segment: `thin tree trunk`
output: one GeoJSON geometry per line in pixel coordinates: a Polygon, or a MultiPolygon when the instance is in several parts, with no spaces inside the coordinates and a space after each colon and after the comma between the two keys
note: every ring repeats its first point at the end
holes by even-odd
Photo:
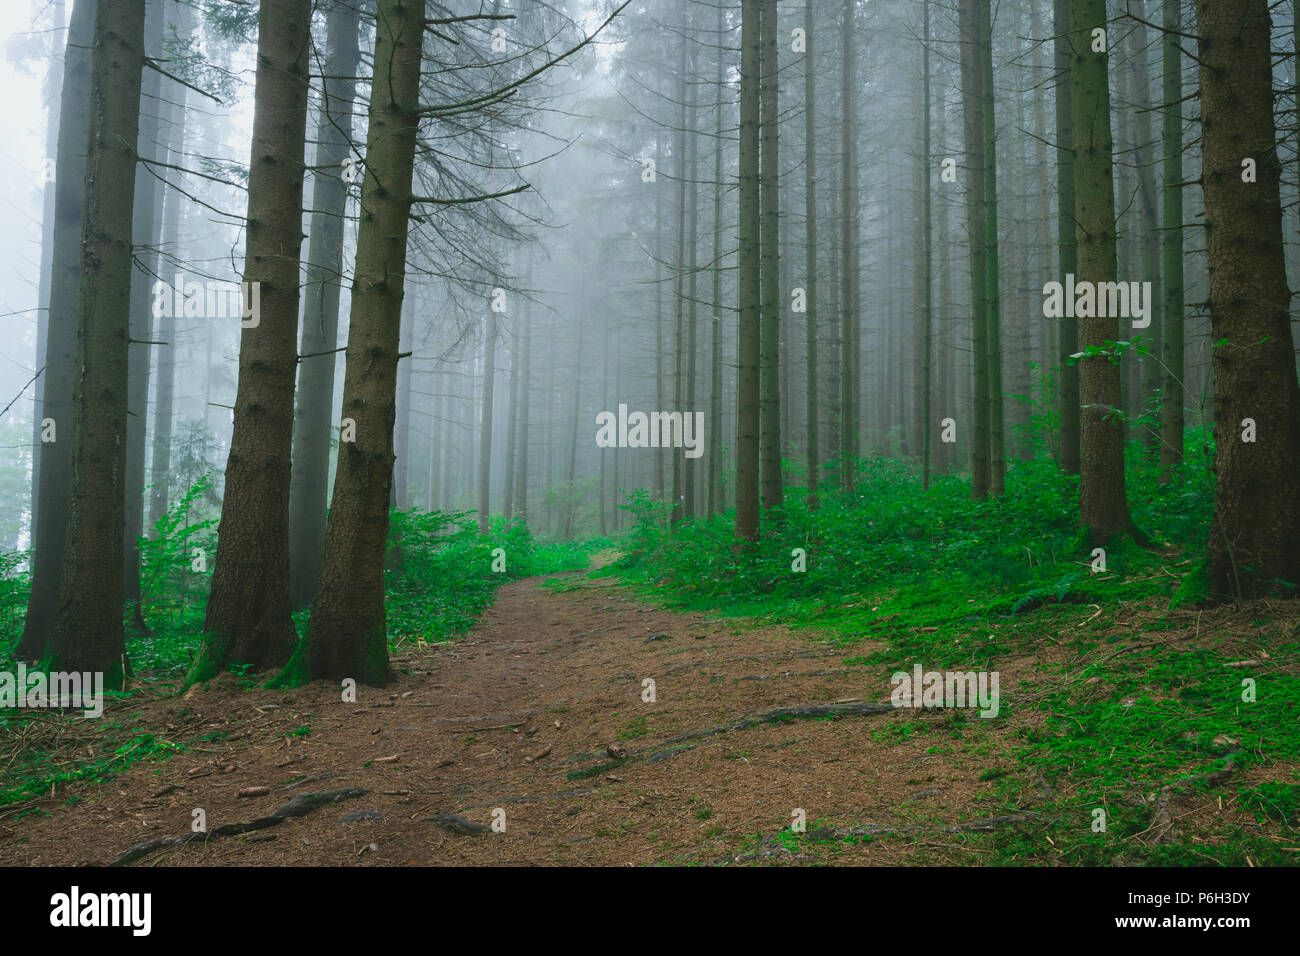
{"type": "MultiPolygon", "coordinates": [[[[1141,382],[1139,412],[1144,416],[1150,411],[1157,398],[1161,380],[1160,364],[1162,332],[1164,326],[1160,223],[1157,212],[1157,188],[1155,178],[1149,66],[1147,52],[1147,28],[1136,20],[1130,38],[1133,98],[1134,155],[1139,185],[1141,276],[1143,282],[1150,282],[1149,318],[1150,326],[1142,334],[1147,337],[1149,354],[1141,357],[1141,382]]],[[[1159,429],[1147,424],[1143,429],[1143,443],[1153,454],[1159,446],[1159,429]]],[[[1144,5],[1127,0],[1129,12],[1139,17],[1144,11],[1144,5]]]]}
{"type": "Polygon", "coordinates": [[[817,509],[821,454],[818,415],[819,403],[817,347],[817,260],[815,79],[814,54],[814,26],[811,0],[804,0],[805,55],[804,65],[805,159],[805,202],[806,236],[805,256],[806,334],[805,349],[807,369],[806,376],[806,436],[808,507],[817,509]]]}
{"type": "Polygon", "coordinates": [[[931,134],[930,0],[924,0],[923,25],[923,135],[922,154],[919,160],[924,181],[923,220],[923,351],[921,384],[922,400],[921,452],[923,457],[923,490],[929,490],[931,465],[933,317],[933,174],[931,168],[931,134]]]}
{"type": "MultiPolygon", "coordinates": [[[[148,529],[151,534],[168,510],[171,475],[171,450],[175,411],[175,385],[178,350],[176,316],[173,309],[164,309],[156,337],[164,344],[159,346],[156,375],[154,420],[151,467],[151,484],[148,529]]],[[[186,88],[178,84],[170,84],[167,95],[170,102],[167,107],[168,163],[181,166],[184,153],[187,115],[186,88]]],[[[187,201],[178,190],[173,188],[165,191],[163,213],[164,217],[163,248],[177,248],[184,225],[184,206],[187,201]]],[[[182,4],[176,4],[175,31],[183,36],[191,27],[190,9],[182,4]]]]}
{"type": "Polygon", "coordinates": [[[970,238],[972,345],[973,422],[970,453],[972,477],[972,494],[976,501],[989,497],[992,475],[990,434],[989,327],[987,302],[988,282],[986,175],[985,169],[987,141],[984,117],[985,101],[983,90],[985,80],[980,49],[982,33],[982,8],[987,0],[962,0],[960,10],[961,71],[966,154],[967,232],[970,238]]]}
{"type": "MultiPolygon", "coordinates": [[[[138,147],[139,158],[135,171],[132,233],[140,265],[131,272],[129,348],[125,471],[124,476],[123,599],[130,612],[130,624],[134,634],[148,633],[140,608],[141,593],[139,540],[144,532],[144,502],[149,381],[152,333],[151,288],[158,270],[158,251],[161,240],[162,182],[145,163],[159,158],[161,75],[150,69],[142,78],[140,98],[138,147]]],[[[163,29],[163,0],[147,0],[146,6],[145,55],[155,58],[160,55],[163,29]]]]}
{"type": "MultiPolygon", "coordinates": [[[[722,405],[722,251],[723,104],[725,57],[719,53],[716,72],[715,139],[713,184],[713,237],[711,267],[712,293],[710,387],[710,409],[708,479],[706,513],[711,518],[723,510],[721,488],[722,405]]],[[[725,6],[719,4],[717,12],[717,30],[719,38],[724,35],[725,21],[725,6]]]]}
{"type": "Polygon", "coordinates": [[[856,346],[856,329],[859,323],[856,290],[856,275],[859,267],[855,239],[856,210],[859,202],[856,186],[855,115],[855,59],[854,36],[855,0],[845,0],[843,8],[843,46],[841,123],[842,140],[841,237],[840,246],[841,262],[840,419],[841,490],[851,496],[854,491],[858,428],[855,397],[858,385],[858,352],[856,346]]]}
{"type": "MultiPolygon", "coordinates": [[[[531,299],[524,303],[523,320],[523,369],[520,390],[520,413],[517,461],[517,474],[515,482],[516,510],[520,518],[527,522],[528,512],[527,506],[530,414],[531,401],[532,311],[531,299]]],[[[531,288],[533,271],[531,250],[526,283],[531,288]]]]}
{"type": "Polygon", "coordinates": [[[1163,0],[1163,123],[1162,138],[1163,160],[1162,217],[1164,299],[1162,312],[1161,445],[1161,482],[1170,481],[1175,466],[1183,460],[1184,408],[1184,302],[1182,155],[1182,62],[1178,35],[1181,25],[1180,0],[1163,0]]]}
{"type": "Polygon", "coordinates": [[[765,511],[778,510],[783,506],[783,486],[781,468],[780,324],[782,311],[779,242],[779,72],[777,33],[777,0],[762,0],[760,25],[761,41],[760,66],[761,82],[761,158],[760,181],[761,206],[760,259],[760,438],[762,507],[765,511]]]}
{"type": "Polygon", "coordinates": [[[497,331],[496,310],[490,307],[487,312],[485,332],[484,370],[482,389],[478,460],[478,531],[485,536],[488,532],[490,507],[491,444],[493,423],[495,376],[495,358],[497,331]]]}
{"type": "MultiPolygon", "coordinates": [[[[1058,222],[1058,281],[1064,284],[1067,276],[1078,272],[1077,244],[1075,214],[1075,162],[1071,97],[1071,42],[1069,23],[1071,0],[1054,0],[1055,66],[1057,77],[1055,92],[1058,222]]],[[[1078,323],[1073,310],[1063,309],[1059,324],[1059,361],[1060,467],[1068,474],[1079,474],[1081,469],[1080,449],[1081,445],[1080,369],[1071,356],[1078,352],[1078,323]]]]}
{"type": "Polygon", "coordinates": [[[984,201],[986,205],[985,230],[986,280],[987,286],[985,304],[988,329],[986,342],[988,369],[989,425],[989,462],[990,494],[1001,497],[1004,493],[1005,452],[1004,431],[1004,404],[1000,324],[1000,282],[998,216],[995,103],[992,40],[992,13],[990,0],[979,0],[980,50],[983,74],[982,95],[984,99],[983,117],[985,142],[984,155],[984,201]]]}
{"type": "Polygon", "coordinates": [[[412,369],[410,356],[401,359],[402,354],[413,352],[415,305],[415,295],[404,298],[399,336],[399,356],[396,392],[396,414],[394,436],[394,478],[392,483],[391,502],[395,509],[405,511],[410,507],[409,489],[410,466],[412,394],[412,369]]]}
{"type": "Polygon", "coordinates": [[[742,542],[757,542],[759,535],[759,363],[760,359],[759,138],[759,65],[760,61],[759,0],[742,0],[740,87],[738,317],[736,491],[735,537],[742,542]]]}

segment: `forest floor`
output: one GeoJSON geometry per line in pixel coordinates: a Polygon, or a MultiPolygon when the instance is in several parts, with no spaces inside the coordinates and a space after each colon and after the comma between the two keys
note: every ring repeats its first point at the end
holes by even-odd
{"type": "MultiPolygon", "coordinates": [[[[397,652],[395,682],[382,689],[359,688],[356,703],[343,703],[339,689],[321,682],[288,691],[263,690],[248,676],[227,675],[177,697],[177,680],[146,682],[95,722],[57,716],[27,725],[66,765],[108,752],[94,773],[52,779],[50,792],[0,809],[0,865],[461,865],[530,864],[604,865],[777,863],[912,864],[1060,863],[1157,861],[1162,847],[1220,862],[1224,845],[1243,847],[1248,861],[1294,861],[1300,845],[1288,814],[1261,813],[1238,795],[1297,780],[1297,762],[1274,759],[1233,768],[1231,737],[1209,752],[1186,754],[1189,786],[1116,793],[1113,806],[1144,806],[1145,826],[1108,834],[1093,832],[1093,805],[1073,798],[1074,780],[1042,777],[1019,752],[1047,720],[1043,709],[1021,705],[1072,679],[1080,700],[1107,692],[1108,680],[1083,679],[1077,652],[1056,638],[1034,641],[997,660],[1005,706],[1001,718],[891,707],[887,672],[860,665],[882,642],[862,639],[850,645],[812,630],[663,610],[620,581],[575,573],[509,582],[473,629],[456,640],[397,652]],[[201,808],[208,833],[193,834],[191,823],[201,808]],[[806,815],[806,833],[791,827],[798,809],[806,815]],[[654,702],[643,700],[646,678],[654,680],[654,702]]],[[[1229,656],[1268,657],[1257,633],[1230,626],[1251,616],[1219,611],[1229,656]]],[[[1173,638],[1144,632],[1142,642],[1091,654],[1091,664],[1173,638]]],[[[1066,611],[1092,628],[1100,623],[1090,606],[1066,611]]],[[[1214,630],[1196,616],[1196,641],[1214,630]]]]}

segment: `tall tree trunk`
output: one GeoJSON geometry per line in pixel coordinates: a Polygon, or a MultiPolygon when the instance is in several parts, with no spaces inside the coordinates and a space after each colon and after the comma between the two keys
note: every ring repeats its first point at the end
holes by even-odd
{"type": "Polygon", "coordinates": [[[814,25],[811,0],[804,0],[805,55],[804,64],[805,161],[805,220],[806,228],[805,251],[806,338],[805,343],[806,365],[806,439],[808,506],[813,509],[817,508],[821,453],[818,416],[819,402],[817,348],[817,260],[815,78],[814,55],[814,25]]]}
{"type": "Polygon", "coordinates": [[[104,688],[121,689],[127,676],[122,593],[128,373],[132,255],[132,218],[143,61],[145,6],[136,0],[99,0],[94,27],[82,245],[81,282],[76,325],[76,382],[73,393],[71,476],[67,527],[57,613],[47,649],[51,670],[102,672],[104,688]]]}
{"type": "Polygon", "coordinates": [[[191,681],[204,680],[232,664],[247,664],[257,669],[285,664],[297,642],[289,598],[289,494],[299,295],[299,270],[310,33],[310,0],[265,0],[259,11],[258,65],[248,192],[245,284],[260,286],[260,316],[242,329],[233,432],[225,476],[225,492],[202,646],[191,673],[191,681]]]}
{"type": "Polygon", "coordinates": [[[53,428],[52,441],[41,443],[38,506],[34,526],[31,583],[23,633],[13,657],[30,662],[44,658],[57,610],[69,504],[74,413],[73,396],[76,365],[78,301],[82,263],[81,241],[88,133],[90,125],[91,47],[96,19],[96,0],[74,0],[64,60],[54,189],[55,193],[45,367],[40,383],[40,412],[53,428]]]}
{"type": "MultiPolygon", "coordinates": [[[[687,130],[690,106],[689,99],[693,86],[688,83],[689,68],[687,54],[689,22],[683,5],[679,53],[677,97],[680,109],[675,150],[676,156],[676,209],[673,295],[674,301],[673,344],[673,409],[680,412],[684,407],[685,388],[684,377],[684,333],[686,288],[685,261],[687,189],[687,130]]],[[[672,524],[680,522],[685,514],[682,454],[671,453],[671,485],[672,501],[669,517],[672,524]]]]}
{"type": "MultiPolygon", "coordinates": [[[[41,258],[37,306],[35,368],[39,376],[45,368],[47,359],[47,343],[55,226],[56,179],[61,97],[63,84],[66,10],[63,0],[53,0],[50,6],[51,21],[50,40],[51,45],[46,84],[46,108],[45,163],[49,166],[43,185],[41,258]]],[[[41,398],[43,383],[34,386],[32,431],[30,514],[29,534],[34,542],[39,516],[40,475],[43,444],[41,439],[43,414],[41,398]]]]}
{"type": "Polygon", "coordinates": [[[971,282],[973,417],[971,448],[972,494],[977,501],[987,498],[990,492],[992,472],[990,434],[991,403],[989,375],[990,368],[988,335],[990,324],[988,320],[987,185],[985,170],[987,141],[984,114],[986,100],[983,91],[985,80],[981,56],[982,11],[988,0],[962,0],[960,10],[961,74],[966,155],[967,229],[971,244],[970,261],[971,282]]]}
{"type": "MultiPolygon", "coordinates": [[[[716,86],[713,188],[713,238],[711,264],[712,290],[710,389],[710,419],[708,445],[708,483],[706,513],[710,518],[722,511],[721,478],[722,418],[722,261],[723,252],[722,245],[723,109],[725,57],[719,52],[715,82],[716,86]]],[[[724,36],[726,8],[719,4],[717,11],[717,32],[719,37],[724,36]]]]}
{"type": "Polygon", "coordinates": [[[992,40],[992,12],[990,0],[980,0],[979,8],[980,48],[983,75],[982,94],[984,101],[983,117],[985,141],[984,156],[984,201],[986,205],[985,231],[986,279],[987,347],[989,411],[989,461],[990,493],[995,496],[1003,496],[1005,466],[1004,407],[1000,322],[1000,282],[996,156],[997,148],[992,40]]]}
{"type": "Polygon", "coordinates": [[[760,184],[761,197],[760,282],[760,417],[761,493],[763,510],[779,510],[783,505],[783,486],[781,468],[780,328],[782,307],[779,242],[780,209],[779,190],[779,71],[777,33],[777,0],[762,0],[760,24],[761,40],[760,68],[761,74],[761,157],[760,184]]]}
{"type": "MultiPolygon", "coordinates": [[[[1139,410],[1144,416],[1154,408],[1161,382],[1162,335],[1165,323],[1163,312],[1163,284],[1161,272],[1161,240],[1154,158],[1149,65],[1147,51],[1147,28],[1136,20],[1130,38],[1133,99],[1134,157],[1137,169],[1141,231],[1141,280],[1151,283],[1149,328],[1141,332],[1148,340],[1149,354],[1141,357],[1141,382],[1139,410]]],[[[1142,440],[1150,452],[1155,453],[1159,445],[1159,428],[1147,424],[1143,429],[1142,440]]],[[[1143,4],[1127,0],[1128,11],[1137,17],[1146,11],[1143,4]]]]}
{"type": "Polygon", "coordinates": [[[856,280],[859,266],[857,254],[855,228],[859,200],[856,184],[855,115],[855,0],[845,0],[843,8],[842,125],[841,239],[840,244],[841,263],[840,406],[840,454],[842,458],[840,481],[842,491],[852,496],[854,490],[859,422],[856,413],[856,397],[859,369],[856,332],[859,320],[856,280]]]}
{"type": "Polygon", "coordinates": [[[478,529],[480,534],[486,535],[488,531],[490,511],[491,447],[495,389],[495,367],[497,328],[496,308],[492,307],[487,310],[485,333],[484,372],[482,387],[481,410],[478,457],[478,529]]]}
{"type": "MultiPolygon", "coordinates": [[[[161,75],[151,69],[142,77],[141,96],[144,104],[139,117],[138,153],[133,200],[133,241],[138,248],[139,265],[131,272],[127,410],[125,471],[124,476],[123,599],[129,611],[133,631],[140,635],[148,631],[141,612],[141,555],[139,541],[144,532],[144,502],[149,381],[152,332],[151,291],[158,269],[161,234],[162,181],[145,163],[159,159],[161,75]]],[[[160,57],[163,29],[163,0],[147,0],[144,55],[154,58],[160,57]]]]}
{"type": "MultiPolygon", "coordinates": [[[[175,403],[175,384],[178,349],[176,318],[173,309],[164,309],[156,337],[164,344],[159,346],[156,375],[151,470],[151,488],[147,530],[151,532],[168,511],[171,474],[171,452],[175,403]]],[[[170,84],[167,109],[168,163],[181,166],[184,153],[187,113],[186,88],[178,84],[170,84]]],[[[188,201],[177,189],[169,188],[164,195],[164,248],[177,248],[184,225],[184,207],[188,201]]],[[[185,35],[191,28],[192,21],[189,7],[179,3],[174,6],[175,18],[172,22],[177,35],[185,35]]]]}
{"type": "Polygon", "coordinates": [[[361,210],[345,372],[343,415],[356,420],[356,442],[341,443],[327,525],[322,569],[298,666],[290,679],[354,679],[359,683],[382,686],[390,675],[385,617],[384,562],[389,523],[389,500],[393,469],[393,431],[401,314],[405,287],[407,233],[412,200],[411,188],[417,135],[424,6],[403,0],[379,0],[361,210]]]}
{"type": "Polygon", "coordinates": [[[922,398],[921,452],[923,458],[923,490],[929,490],[931,467],[933,316],[933,172],[931,168],[931,127],[930,0],[924,0],[922,45],[923,43],[923,133],[921,171],[924,177],[923,220],[923,303],[922,310],[923,332],[923,350],[921,384],[922,398]]]}
{"type": "MultiPolygon", "coordinates": [[[[655,212],[655,392],[656,410],[665,410],[663,279],[664,248],[663,243],[663,191],[656,177],[655,212]]],[[[652,494],[656,501],[663,502],[665,495],[665,448],[659,447],[652,451],[653,463],[652,494]]],[[[656,147],[655,158],[656,170],[662,168],[664,147],[662,129],[656,133],[656,147]]],[[[548,460],[550,454],[548,424],[548,460]]]]}
{"type": "Polygon", "coordinates": [[[394,479],[392,484],[391,503],[395,509],[405,511],[410,507],[409,485],[410,471],[412,392],[412,374],[411,357],[401,358],[403,354],[413,352],[415,311],[415,295],[404,298],[399,336],[399,357],[396,392],[396,412],[394,436],[394,479]]]}
{"type": "MultiPolygon", "coordinates": [[[[1099,283],[1116,281],[1116,232],[1107,52],[1094,50],[1094,30],[1106,30],[1105,0],[1071,0],[1069,41],[1071,45],[1071,92],[1079,282],[1099,283]]],[[[1098,354],[1079,359],[1082,411],[1080,521],[1094,545],[1103,544],[1114,535],[1135,530],[1126,503],[1123,435],[1119,366],[1107,355],[1098,354]]],[[[1078,318],[1080,348],[1101,347],[1118,339],[1118,322],[1115,316],[1078,318]]]]}
{"type": "Polygon", "coordinates": [[[514,491],[518,420],[519,380],[519,339],[517,333],[509,336],[510,368],[507,407],[507,419],[504,468],[503,513],[505,523],[508,527],[512,520],[514,509],[514,491]]]}
{"type": "Polygon", "coordinates": [[[1183,458],[1184,406],[1184,302],[1182,156],[1182,62],[1178,35],[1181,25],[1180,0],[1163,0],[1163,123],[1162,138],[1163,160],[1162,218],[1164,299],[1162,312],[1161,445],[1161,481],[1170,481],[1173,469],[1183,458]]]}
{"type": "Polygon", "coordinates": [[[759,171],[759,79],[760,43],[759,28],[760,0],[742,0],[740,88],[738,314],[736,490],[735,537],[743,542],[757,542],[759,535],[759,397],[760,326],[759,171]]]}
{"type": "MultiPolygon", "coordinates": [[[[520,414],[517,459],[517,474],[515,482],[516,510],[520,518],[527,522],[528,512],[527,506],[530,414],[531,402],[532,313],[531,299],[524,304],[523,319],[523,369],[520,390],[520,414]]],[[[530,250],[527,284],[530,289],[532,285],[532,255],[530,250]]]]}
{"type": "MultiPolygon", "coordinates": [[[[1058,280],[1064,285],[1067,276],[1078,272],[1077,244],[1075,214],[1075,184],[1071,80],[1070,0],[1054,0],[1055,66],[1057,75],[1055,93],[1058,223],[1058,280]]],[[[1060,423],[1060,467],[1068,474],[1079,474],[1081,470],[1080,447],[1081,438],[1080,369],[1071,356],[1078,352],[1078,324],[1073,310],[1064,309],[1058,323],[1059,373],[1058,391],[1060,423]]]]}
{"type": "Polygon", "coordinates": [[[1266,0],[1196,0],[1203,126],[1203,178],[1207,222],[1215,400],[1215,503],[1209,542],[1209,579],[1213,593],[1241,598],[1297,586],[1300,576],[1300,400],[1289,314],[1290,293],[1286,280],[1280,194],[1281,166],[1276,149],[1270,49],[1271,19],[1266,0]],[[1244,182],[1243,162],[1255,161],[1257,182],[1244,182]]]}
{"type": "MultiPolygon", "coordinates": [[[[697,307],[698,275],[698,186],[697,163],[699,148],[699,138],[692,119],[692,131],[689,138],[689,158],[687,167],[690,171],[688,198],[686,302],[685,354],[686,360],[683,417],[694,414],[697,396],[697,340],[698,312],[697,307]]],[[[689,519],[696,517],[698,510],[697,459],[677,455],[682,459],[684,491],[684,518],[689,519]]],[[[690,99],[694,107],[694,94],[690,99]]]]}

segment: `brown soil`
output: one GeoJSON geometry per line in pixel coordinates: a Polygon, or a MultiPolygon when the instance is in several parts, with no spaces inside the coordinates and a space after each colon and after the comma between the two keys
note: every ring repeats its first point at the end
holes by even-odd
{"type": "MultiPolygon", "coordinates": [[[[459,640],[395,657],[399,678],[385,689],[359,688],[357,703],[343,703],[338,687],[319,683],[287,692],[242,688],[228,675],[179,698],[168,692],[115,705],[107,714],[187,746],[170,759],[134,762],[108,782],[75,784],[36,806],[43,815],[0,815],[0,865],[107,864],[138,843],[191,833],[192,810],[203,808],[210,835],[148,853],[130,865],[702,864],[758,861],[893,864],[924,860],[976,863],[989,851],[968,845],[967,831],[940,828],[1008,812],[981,773],[1010,763],[1002,755],[1015,728],[1040,719],[1029,707],[1021,720],[980,721],[975,746],[937,747],[945,735],[890,733],[901,721],[948,722],[948,712],[914,710],[768,722],[700,735],[774,708],[841,702],[888,702],[888,676],[844,663],[873,645],[838,648],[806,632],[750,626],[648,606],[617,584],[572,575],[558,592],[531,578],[506,585],[478,624],[459,640]],[[268,816],[296,795],[348,788],[367,791],[263,829],[217,838],[211,830],[268,816]],[[790,827],[795,809],[804,809],[810,838],[826,828],[902,829],[914,838],[862,843],[807,839],[787,850],[775,835],[790,827]],[[646,678],[655,681],[656,701],[642,701],[646,678]],[[238,796],[251,787],[270,788],[260,796],[238,796]]],[[[1004,687],[1015,687],[1017,661],[1002,667],[1004,687]]]]}

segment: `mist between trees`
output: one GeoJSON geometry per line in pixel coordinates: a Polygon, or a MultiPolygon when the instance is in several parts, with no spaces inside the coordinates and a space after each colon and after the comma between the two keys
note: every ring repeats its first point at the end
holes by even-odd
{"type": "Polygon", "coordinates": [[[45,75],[45,163],[26,171],[42,202],[34,307],[11,317],[4,430],[13,451],[0,476],[14,659],[127,680],[129,640],[186,632],[190,682],[233,668],[280,671],[280,681],[388,679],[395,580],[449,541],[488,569],[488,547],[617,538],[647,527],[725,527],[729,561],[751,562],[764,540],[830,507],[854,512],[884,465],[926,490],[958,482],[976,502],[1018,495],[1017,482],[1050,472],[1068,497],[1080,561],[1121,539],[1162,547],[1133,511],[1133,498],[1185,495],[1207,600],[1292,592],[1300,578],[1300,416],[1290,286],[1297,262],[1295,8],[1256,0],[750,0],[711,2],[308,0],[51,0],[10,54],[45,75]]]}

